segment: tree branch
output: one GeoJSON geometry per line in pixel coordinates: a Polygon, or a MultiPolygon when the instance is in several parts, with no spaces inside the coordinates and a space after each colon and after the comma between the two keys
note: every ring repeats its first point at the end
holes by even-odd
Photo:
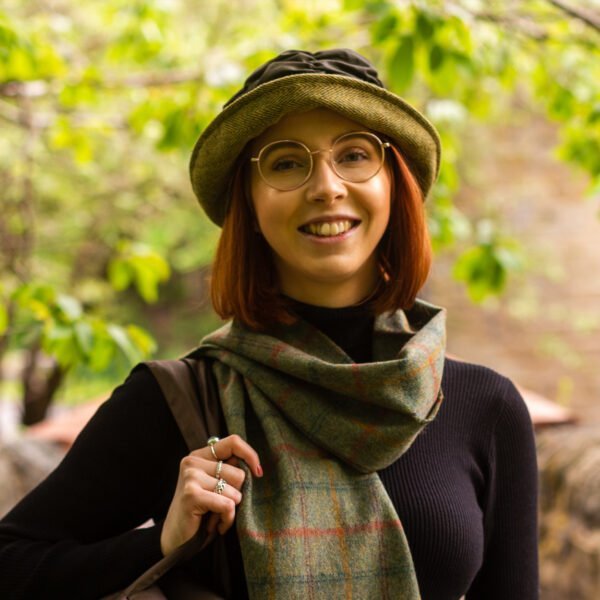
{"type": "MultiPolygon", "coordinates": [[[[159,73],[141,73],[119,78],[112,78],[108,77],[91,85],[101,89],[113,89],[157,87],[180,84],[201,80],[204,75],[203,71],[196,69],[180,69],[182,70],[159,73]]],[[[33,98],[46,96],[59,91],[56,85],[43,80],[33,81],[11,81],[0,85],[0,96],[11,97],[24,97],[33,98]]],[[[78,85],[79,81],[65,81],[64,85],[78,85]]]]}
{"type": "Polygon", "coordinates": [[[32,114],[26,117],[21,110],[7,102],[0,101],[0,119],[17,126],[25,128],[40,129],[44,129],[51,125],[52,120],[48,115],[32,114]]]}
{"type": "Polygon", "coordinates": [[[490,22],[523,34],[537,41],[545,41],[549,38],[547,31],[532,21],[516,16],[506,16],[490,12],[481,11],[479,12],[472,12],[471,15],[478,20],[490,22]]]}
{"type": "MultiPolygon", "coordinates": [[[[29,114],[26,118],[20,110],[8,102],[3,102],[0,98],[0,119],[19,127],[27,129],[42,130],[51,127],[57,118],[63,115],[68,117],[73,125],[84,127],[91,123],[97,122],[98,118],[97,114],[78,111],[61,111],[52,114],[47,112],[43,113],[29,114]]],[[[122,130],[127,129],[128,125],[126,119],[121,117],[103,116],[103,123],[115,129],[122,130]]],[[[24,96],[19,99],[31,100],[28,96],[24,96]]]]}
{"type": "Polygon", "coordinates": [[[600,32],[600,15],[595,14],[590,11],[588,11],[570,6],[565,3],[561,0],[547,0],[547,2],[560,10],[570,16],[581,21],[593,29],[597,32],[600,32]]]}

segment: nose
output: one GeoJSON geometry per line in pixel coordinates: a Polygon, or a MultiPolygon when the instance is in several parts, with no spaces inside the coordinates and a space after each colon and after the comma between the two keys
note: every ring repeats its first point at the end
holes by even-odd
{"type": "Polygon", "coordinates": [[[306,189],[307,199],[312,202],[320,202],[329,204],[345,197],[347,193],[345,182],[338,176],[332,168],[330,162],[330,155],[326,152],[313,153],[313,169],[306,189]]]}

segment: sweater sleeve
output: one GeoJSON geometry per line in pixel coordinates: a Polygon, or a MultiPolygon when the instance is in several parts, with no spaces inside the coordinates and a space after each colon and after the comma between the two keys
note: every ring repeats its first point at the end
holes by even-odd
{"type": "Polygon", "coordinates": [[[161,557],[160,536],[163,518],[175,488],[179,461],[188,452],[156,381],[146,368],[138,367],[100,408],[81,433],[61,464],[36,488],[11,510],[0,522],[0,598],[97,598],[124,587],[161,557]],[[152,518],[157,523],[145,528],[135,529],[152,518]]]}
{"type": "Polygon", "coordinates": [[[467,600],[490,600],[512,598],[523,600],[534,600],[538,598],[537,482],[536,452],[531,420],[525,403],[512,383],[505,379],[504,402],[495,427],[489,452],[489,478],[484,513],[485,547],[483,565],[466,595],[467,600]]]}

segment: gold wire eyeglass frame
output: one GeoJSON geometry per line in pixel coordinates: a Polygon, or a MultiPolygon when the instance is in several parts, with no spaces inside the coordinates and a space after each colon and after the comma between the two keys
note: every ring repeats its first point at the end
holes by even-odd
{"type": "Polygon", "coordinates": [[[335,174],[343,180],[353,183],[362,183],[367,181],[376,176],[380,171],[384,162],[385,149],[390,147],[390,142],[384,142],[376,135],[370,132],[364,131],[357,131],[344,134],[335,139],[330,147],[311,151],[305,144],[299,141],[290,139],[278,140],[269,143],[262,147],[257,156],[249,158],[251,162],[256,164],[261,179],[269,186],[280,191],[292,191],[299,188],[307,182],[312,175],[314,166],[314,155],[320,153],[325,152],[329,152],[329,164],[335,174]],[[308,172],[304,179],[298,184],[292,187],[281,188],[274,185],[265,177],[260,166],[260,160],[264,152],[273,146],[281,143],[291,143],[296,144],[304,149],[308,154],[310,161],[308,172]],[[331,155],[336,144],[345,138],[360,135],[369,137],[376,141],[380,149],[380,165],[374,173],[363,179],[357,180],[348,178],[343,175],[337,170],[335,162],[331,159],[331,155]]]}

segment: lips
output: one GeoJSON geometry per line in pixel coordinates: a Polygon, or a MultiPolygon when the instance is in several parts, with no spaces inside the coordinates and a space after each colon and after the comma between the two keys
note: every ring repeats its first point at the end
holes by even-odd
{"type": "Polygon", "coordinates": [[[351,219],[340,218],[335,220],[315,220],[300,227],[299,230],[308,234],[320,237],[334,237],[345,233],[358,225],[359,221],[351,219]]]}

